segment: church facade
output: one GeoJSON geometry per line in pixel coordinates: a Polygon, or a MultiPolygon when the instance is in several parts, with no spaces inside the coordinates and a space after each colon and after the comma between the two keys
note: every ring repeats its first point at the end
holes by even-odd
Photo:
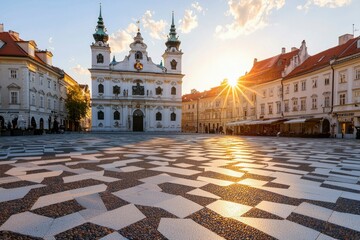
{"type": "Polygon", "coordinates": [[[92,64],[90,71],[92,84],[92,131],[149,131],[160,131],[181,132],[182,79],[184,76],[181,71],[182,56],[182,52],[179,48],[181,43],[178,39],[174,22],[174,15],[172,15],[172,23],[166,44],[166,48],[162,56],[164,60],[159,64],[155,64],[148,55],[147,50],[147,46],[144,42],[139,29],[130,46],[129,54],[125,56],[123,61],[116,61],[115,56],[111,59],[111,47],[108,42],[108,36],[106,32],[100,8],[100,13],[97,24],[96,31],[93,35],[95,42],[91,44],[92,64]]]}

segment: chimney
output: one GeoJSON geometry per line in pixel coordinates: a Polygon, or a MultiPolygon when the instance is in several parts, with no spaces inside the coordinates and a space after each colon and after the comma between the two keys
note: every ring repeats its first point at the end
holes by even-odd
{"type": "Polygon", "coordinates": [[[257,62],[257,58],[254,58],[253,64],[254,66],[257,62]]]}
{"type": "Polygon", "coordinates": [[[345,34],[339,37],[339,45],[345,44],[347,41],[354,38],[354,35],[350,34],[345,34]]]}
{"type": "Polygon", "coordinates": [[[4,32],[4,24],[2,22],[0,25],[0,32],[4,32]]]}
{"type": "Polygon", "coordinates": [[[292,47],[291,50],[292,51],[296,51],[298,49],[296,47],[292,47]]]}
{"type": "Polygon", "coordinates": [[[10,34],[16,38],[17,39],[19,39],[19,33],[11,30],[9,30],[9,34],[10,34]]]}
{"type": "Polygon", "coordinates": [[[283,47],[281,53],[284,54],[286,53],[286,49],[287,48],[283,47]]]}
{"type": "Polygon", "coordinates": [[[36,53],[39,58],[44,62],[49,65],[52,65],[52,60],[53,54],[49,51],[48,50],[40,51],[38,50],[36,53]]]}

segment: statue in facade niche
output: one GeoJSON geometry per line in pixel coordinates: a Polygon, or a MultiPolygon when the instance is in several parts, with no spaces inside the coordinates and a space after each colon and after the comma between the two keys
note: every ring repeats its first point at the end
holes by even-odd
{"type": "Polygon", "coordinates": [[[132,86],[132,95],[144,95],[144,86],[140,86],[140,83],[137,83],[136,86],[132,86]]]}

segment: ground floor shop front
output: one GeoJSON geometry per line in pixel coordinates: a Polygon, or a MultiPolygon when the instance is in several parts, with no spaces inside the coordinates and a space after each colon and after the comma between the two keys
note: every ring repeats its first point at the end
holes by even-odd
{"type": "Polygon", "coordinates": [[[311,137],[327,137],[334,136],[334,134],[331,134],[331,124],[329,119],[320,117],[318,118],[307,118],[279,119],[257,120],[245,120],[232,123],[228,124],[229,128],[233,129],[233,133],[237,135],[254,135],[277,136],[288,136],[311,137]]]}

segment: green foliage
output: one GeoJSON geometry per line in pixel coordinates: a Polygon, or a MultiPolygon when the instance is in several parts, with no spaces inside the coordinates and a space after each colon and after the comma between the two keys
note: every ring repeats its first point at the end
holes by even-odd
{"type": "Polygon", "coordinates": [[[88,110],[90,106],[88,101],[82,91],[79,87],[75,87],[73,88],[69,88],[67,92],[67,97],[65,105],[67,110],[69,120],[75,122],[79,122],[80,120],[81,119],[85,117],[88,110]]]}

